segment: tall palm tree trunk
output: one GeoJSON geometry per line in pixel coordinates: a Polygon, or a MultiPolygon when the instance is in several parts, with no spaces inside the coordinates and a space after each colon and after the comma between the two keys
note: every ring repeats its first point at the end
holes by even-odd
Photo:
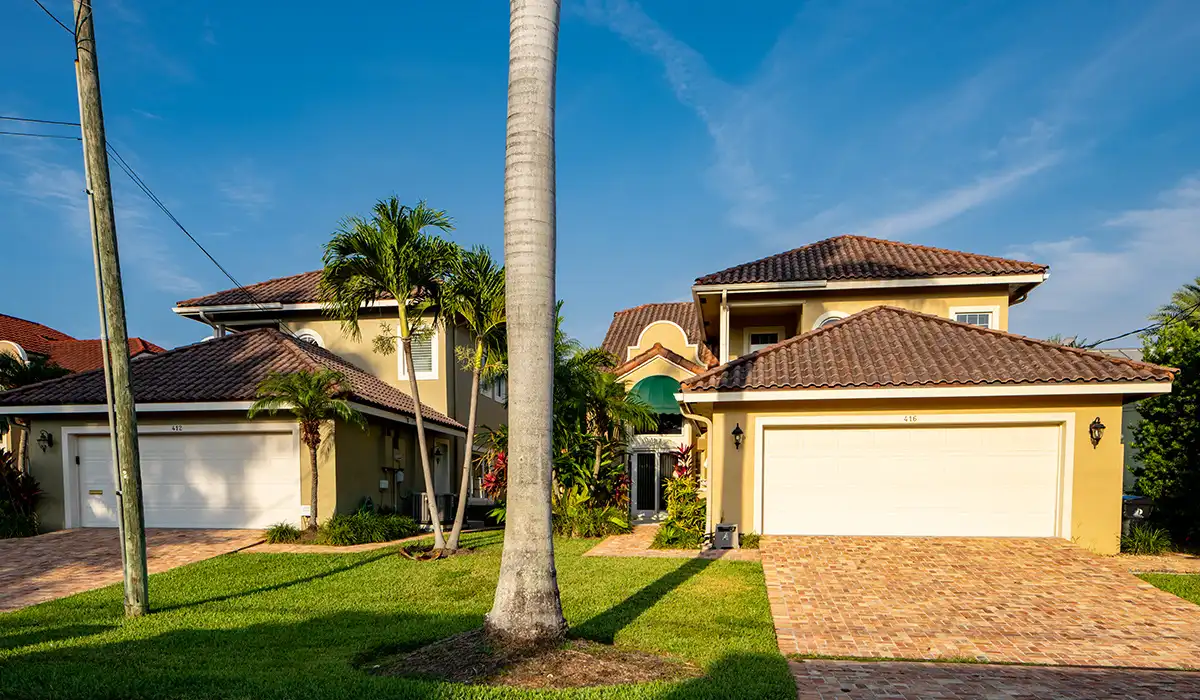
{"type": "MultiPolygon", "coordinates": [[[[408,376],[411,395],[416,405],[415,417],[419,451],[425,484],[425,490],[430,512],[434,535],[434,549],[440,550],[445,548],[445,541],[441,523],[441,515],[437,505],[436,496],[429,459],[426,436],[417,380],[411,350],[411,336],[402,330],[401,336],[406,372],[408,376]]],[[[402,328],[406,328],[406,318],[401,317],[402,328]]]]}
{"type": "Polygon", "coordinates": [[[556,58],[560,7],[559,0],[511,0],[509,89],[506,142],[504,231],[510,366],[508,494],[504,546],[494,605],[484,624],[490,638],[497,643],[518,646],[554,644],[563,638],[566,631],[555,570],[551,518],[553,365],[555,318],[555,185],[554,118],[556,58]]]}
{"type": "Polygon", "coordinates": [[[315,531],[318,527],[318,476],[319,472],[318,463],[318,449],[320,437],[318,432],[316,436],[306,434],[305,441],[309,449],[311,474],[310,487],[310,513],[308,525],[308,529],[315,531]]]}
{"type": "Polygon", "coordinates": [[[458,504],[454,522],[447,544],[447,548],[453,550],[458,549],[460,536],[464,524],[467,500],[469,496],[469,486],[473,453],[473,445],[476,427],[478,400],[482,368],[481,364],[483,356],[483,344],[481,340],[476,343],[475,358],[473,368],[465,450],[460,479],[458,504]]]}

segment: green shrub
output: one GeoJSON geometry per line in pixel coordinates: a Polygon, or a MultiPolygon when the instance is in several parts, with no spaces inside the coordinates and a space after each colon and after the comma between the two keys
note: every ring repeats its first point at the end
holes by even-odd
{"type": "Polygon", "coordinates": [[[418,534],[419,528],[410,517],[392,514],[384,515],[364,511],[351,514],[335,515],[318,528],[316,543],[325,545],[342,546],[392,541],[418,534]]]}
{"type": "Polygon", "coordinates": [[[740,535],[740,547],[744,549],[759,549],[761,536],[757,533],[751,532],[740,535]]]}
{"type": "Polygon", "coordinates": [[[566,490],[555,498],[552,504],[552,521],[555,534],[566,537],[595,538],[616,534],[624,534],[632,531],[627,511],[623,508],[612,505],[596,505],[591,498],[585,486],[578,485],[566,490]]]}
{"type": "Polygon", "coordinates": [[[21,472],[12,453],[0,449],[0,539],[7,538],[32,536],[38,534],[39,521],[36,509],[42,495],[39,483],[29,475],[21,472]]]}
{"type": "Polygon", "coordinates": [[[1136,524],[1131,527],[1129,534],[1122,536],[1120,544],[1121,553],[1141,555],[1159,555],[1170,550],[1172,545],[1170,534],[1166,529],[1143,524],[1136,524]]]}
{"type": "Polygon", "coordinates": [[[282,544],[293,543],[299,541],[301,537],[301,530],[292,524],[284,522],[280,522],[269,527],[266,531],[266,542],[269,544],[282,544]]]}
{"type": "Polygon", "coordinates": [[[700,497],[698,476],[685,470],[681,475],[669,478],[666,483],[667,518],[660,527],[651,546],[656,549],[698,549],[702,546],[706,524],[706,511],[705,500],[700,497]]]}

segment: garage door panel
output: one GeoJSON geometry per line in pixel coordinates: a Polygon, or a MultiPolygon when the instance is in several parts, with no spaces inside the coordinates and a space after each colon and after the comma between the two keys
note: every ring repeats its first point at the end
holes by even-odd
{"type": "MultiPolygon", "coordinates": [[[[299,468],[292,433],[226,433],[142,434],[139,443],[145,521],[148,527],[262,528],[277,522],[295,520],[299,502],[299,468]]],[[[83,526],[114,526],[116,522],[111,455],[108,435],[90,435],[77,438],[76,453],[79,457],[80,513],[83,526]],[[103,497],[88,493],[94,490],[103,490],[103,497]]]]}
{"type": "Polygon", "coordinates": [[[928,427],[832,428],[770,428],[764,433],[762,485],[763,531],[769,534],[940,536],[1053,536],[1056,531],[1059,496],[1059,428],[1052,426],[944,426],[928,427]]]}

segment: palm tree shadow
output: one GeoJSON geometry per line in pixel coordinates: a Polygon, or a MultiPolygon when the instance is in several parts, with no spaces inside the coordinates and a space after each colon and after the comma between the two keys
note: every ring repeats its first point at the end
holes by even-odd
{"type": "Polygon", "coordinates": [[[380,560],[392,553],[390,548],[378,550],[367,556],[348,564],[308,576],[224,595],[191,601],[186,603],[156,607],[156,611],[163,612],[198,606],[216,602],[221,602],[287,588],[322,579],[352,570],[380,560]]]}
{"type": "Polygon", "coordinates": [[[696,558],[687,560],[680,566],[639,590],[617,605],[571,629],[571,635],[605,644],[613,644],[615,635],[656,604],[671,592],[712,564],[713,560],[696,558]]]}

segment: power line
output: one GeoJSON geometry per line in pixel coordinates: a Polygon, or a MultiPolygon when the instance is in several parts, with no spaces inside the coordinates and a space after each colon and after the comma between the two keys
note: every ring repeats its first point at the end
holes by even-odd
{"type": "Polygon", "coordinates": [[[63,135],[8,131],[0,131],[0,135],[7,136],[16,136],[40,138],[61,139],[66,139],[78,141],[82,140],[80,136],[63,135]]]}
{"type": "Polygon", "coordinates": [[[56,16],[39,0],[33,0],[34,3],[48,16],[64,30],[74,37],[77,33],[56,16]]]}
{"type": "Polygon", "coordinates": [[[1088,349],[1096,349],[1099,345],[1126,337],[1160,329],[1172,323],[1183,320],[1194,312],[1200,310],[1200,300],[1190,306],[1181,310],[1176,314],[1171,317],[1142,328],[1115,336],[1090,343],[1084,347],[1088,349]]]}
{"type": "Polygon", "coordinates": [[[0,120],[55,125],[60,125],[77,127],[81,126],[79,122],[73,122],[28,118],[12,116],[0,115],[0,120]]]}

